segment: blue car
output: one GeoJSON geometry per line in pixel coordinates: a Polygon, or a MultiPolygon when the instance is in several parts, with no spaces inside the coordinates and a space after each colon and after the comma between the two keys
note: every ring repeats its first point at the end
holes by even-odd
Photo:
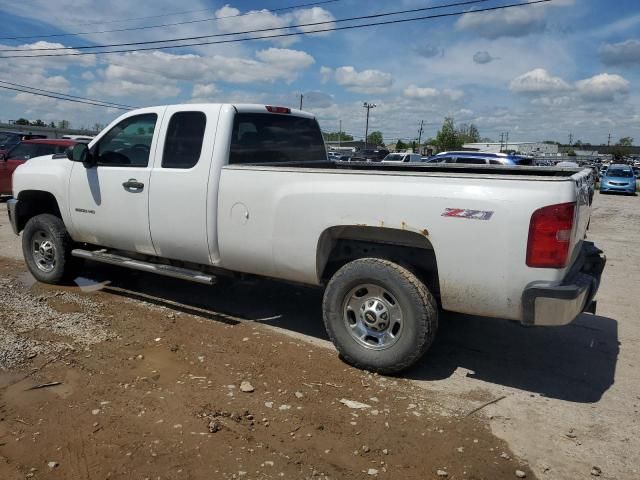
{"type": "Polygon", "coordinates": [[[526,157],[501,153],[492,153],[472,151],[451,151],[447,152],[442,152],[427,159],[426,162],[433,163],[453,163],[471,165],[525,165],[532,165],[532,159],[526,157]]]}
{"type": "Polygon", "coordinates": [[[600,179],[600,192],[603,193],[617,192],[635,195],[636,189],[636,178],[632,167],[628,165],[614,164],[609,167],[602,175],[600,179]]]}

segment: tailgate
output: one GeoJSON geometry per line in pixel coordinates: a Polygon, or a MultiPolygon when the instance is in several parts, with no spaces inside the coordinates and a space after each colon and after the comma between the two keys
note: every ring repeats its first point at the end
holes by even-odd
{"type": "Polygon", "coordinates": [[[576,192],[576,217],[574,223],[574,250],[573,261],[576,255],[580,250],[581,244],[585,237],[589,224],[591,210],[591,206],[595,190],[595,177],[590,169],[584,169],[571,177],[574,181],[576,192]]]}

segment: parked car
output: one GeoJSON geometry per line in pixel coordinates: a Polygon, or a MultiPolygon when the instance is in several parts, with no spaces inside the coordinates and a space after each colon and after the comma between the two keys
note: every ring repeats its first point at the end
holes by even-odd
{"type": "Polygon", "coordinates": [[[4,131],[0,133],[0,155],[5,154],[21,142],[25,140],[47,138],[46,135],[33,134],[27,133],[22,133],[10,131],[4,131]]]}
{"type": "Polygon", "coordinates": [[[633,166],[634,176],[635,174],[636,178],[640,178],[640,166],[633,166]]]}
{"type": "Polygon", "coordinates": [[[394,163],[415,162],[421,162],[421,155],[408,152],[403,153],[400,152],[396,153],[390,153],[381,161],[384,163],[394,163]]]}
{"type": "Polygon", "coordinates": [[[7,153],[0,154],[0,195],[10,195],[12,187],[12,176],[16,168],[32,158],[47,155],[64,153],[67,148],[77,143],[71,140],[49,139],[34,139],[23,141],[14,147],[7,153]]]}
{"type": "Polygon", "coordinates": [[[358,367],[390,374],[412,366],[430,347],[437,332],[439,308],[470,314],[518,320],[527,325],[565,325],[586,309],[592,312],[604,261],[600,250],[584,239],[590,216],[591,171],[529,167],[526,176],[512,168],[485,169],[449,165],[349,163],[328,161],[319,124],[313,115],[284,107],[235,104],[189,104],[144,108],[123,114],[102,131],[89,146],[78,142],[68,154],[69,160],[51,161],[49,156],[31,160],[16,169],[13,186],[15,198],[8,201],[9,218],[15,234],[21,234],[26,266],[38,281],[56,284],[80,271],[82,259],[213,285],[219,276],[260,275],[324,288],[323,315],[328,334],[345,360],[358,367]]]}
{"type": "Polygon", "coordinates": [[[600,193],[620,192],[635,195],[636,191],[636,177],[632,167],[628,165],[618,164],[612,164],[601,177],[600,182],[600,193]]]}
{"type": "Polygon", "coordinates": [[[483,165],[532,165],[534,161],[530,158],[502,153],[492,153],[469,151],[451,151],[447,152],[443,152],[428,158],[428,163],[449,163],[483,165]]]}
{"type": "Polygon", "coordinates": [[[73,140],[77,142],[88,143],[90,143],[93,139],[95,137],[83,135],[64,135],[60,138],[63,139],[73,140]]]}
{"type": "Polygon", "coordinates": [[[385,149],[364,149],[357,152],[351,159],[351,161],[360,161],[375,162],[379,162],[389,154],[389,151],[385,149]]]}

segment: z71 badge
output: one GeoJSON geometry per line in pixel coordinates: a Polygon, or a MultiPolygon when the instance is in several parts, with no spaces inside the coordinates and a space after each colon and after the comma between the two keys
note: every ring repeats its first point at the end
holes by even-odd
{"type": "Polygon", "coordinates": [[[452,217],[469,219],[482,220],[490,220],[494,212],[492,211],[484,211],[468,209],[450,208],[445,208],[445,210],[442,214],[442,216],[447,217],[452,217]]]}

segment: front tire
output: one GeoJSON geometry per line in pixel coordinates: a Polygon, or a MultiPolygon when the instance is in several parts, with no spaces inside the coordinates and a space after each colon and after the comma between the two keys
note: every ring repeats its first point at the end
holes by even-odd
{"type": "Polygon", "coordinates": [[[356,367],[384,374],[395,374],[409,367],[422,357],[432,343],[438,327],[438,311],[436,301],[426,286],[409,270],[388,260],[373,258],[363,258],[351,262],[342,267],[331,279],[325,291],[323,302],[324,323],[329,336],[343,359],[348,363],[356,367]]]}
{"type": "Polygon", "coordinates": [[[31,218],[26,224],[22,237],[22,248],[25,261],[30,272],[40,282],[52,284],[60,284],[74,277],[80,265],[80,261],[71,255],[73,243],[61,219],[51,214],[42,214],[31,218]]]}

